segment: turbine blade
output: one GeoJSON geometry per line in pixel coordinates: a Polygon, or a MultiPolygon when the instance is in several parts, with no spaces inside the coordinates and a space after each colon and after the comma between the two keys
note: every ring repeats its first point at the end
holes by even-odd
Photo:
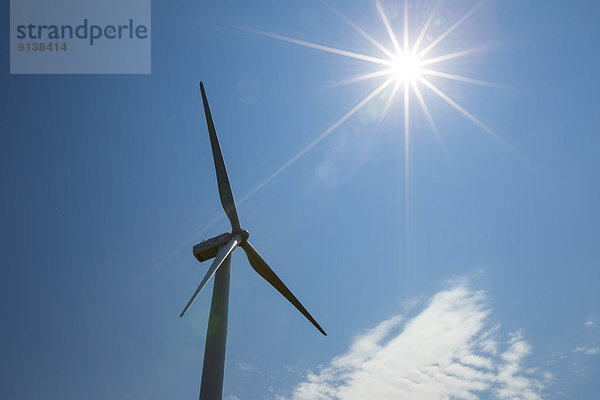
{"type": "Polygon", "coordinates": [[[215,273],[219,267],[223,264],[224,260],[228,257],[237,245],[239,245],[241,238],[238,234],[234,234],[228,243],[220,248],[212,264],[194,293],[181,313],[180,318],[184,315],[206,284],[215,273]]]}
{"type": "Polygon", "coordinates": [[[324,335],[327,336],[327,334],[293,294],[280,279],[248,241],[246,241],[240,245],[246,253],[248,260],[255,271],[268,282],[288,300],[324,335]]]}
{"type": "Polygon", "coordinates": [[[232,192],[229,180],[215,128],[204,88],[202,82],[200,82],[200,86],[204,108],[210,139],[213,156],[217,178],[220,198],[223,208],[229,219],[233,230],[240,230],[240,225],[239,220],[232,192]]]}

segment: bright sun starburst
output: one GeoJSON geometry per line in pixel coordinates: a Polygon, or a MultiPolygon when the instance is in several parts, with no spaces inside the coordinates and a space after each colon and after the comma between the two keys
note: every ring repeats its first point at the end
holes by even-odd
{"type": "Polygon", "coordinates": [[[368,103],[390,87],[389,93],[379,116],[379,120],[384,118],[401,88],[403,93],[403,110],[404,120],[403,129],[404,141],[406,210],[408,210],[410,135],[410,110],[411,96],[415,98],[441,145],[444,146],[426,102],[425,97],[421,89],[425,89],[439,97],[457,111],[495,139],[501,140],[495,133],[453,99],[428,78],[433,77],[479,85],[498,87],[497,85],[444,71],[442,67],[445,61],[456,59],[482,51],[486,47],[470,48],[444,54],[431,56],[434,49],[478,10],[487,0],[482,0],[476,4],[438,36],[433,38],[428,35],[431,25],[439,15],[440,0],[432,7],[417,35],[410,35],[409,23],[408,0],[404,1],[402,24],[392,26],[381,4],[375,0],[375,6],[392,46],[386,47],[360,27],[341,14],[336,14],[376,48],[383,55],[374,56],[341,49],[245,27],[236,27],[242,30],[286,42],[370,63],[376,66],[377,70],[340,82],[346,84],[379,78],[385,80],[375,87],[370,93],[276,171],[251,191],[245,198],[253,195],[325,138],[343,123],[368,103]],[[397,35],[394,28],[402,34],[397,35]]]}

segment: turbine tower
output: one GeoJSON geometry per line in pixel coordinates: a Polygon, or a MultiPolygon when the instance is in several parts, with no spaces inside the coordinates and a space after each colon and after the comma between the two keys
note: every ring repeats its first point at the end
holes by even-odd
{"type": "Polygon", "coordinates": [[[201,262],[214,258],[213,262],[194,293],[181,313],[180,318],[184,315],[211,277],[215,276],[206,340],[199,400],[221,400],[222,396],[228,317],[228,305],[231,259],[231,253],[238,246],[244,250],[253,269],[268,282],[301,312],[322,334],[326,336],[325,332],[312,316],[269,266],[248,240],[249,235],[248,231],[241,228],[230,184],[214,124],[203,85],[200,81],[200,86],[215,167],[220,198],[224,210],[231,224],[232,231],[212,238],[194,246],[193,251],[195,257],[201,262]]]}

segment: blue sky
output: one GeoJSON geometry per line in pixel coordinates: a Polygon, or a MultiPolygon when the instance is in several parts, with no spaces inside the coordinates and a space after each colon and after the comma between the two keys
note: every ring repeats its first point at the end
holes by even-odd
{"type": "MultiPolygon", "coordinates": [[[[294,2],[262,1],[252,5],[232,0],[152,3],[152,75],[9,75],[8,40],[3,41],[1,181],[2,343],[0,398],[131,399],[196,398],[199,387],[211,285],[200,295],[184,319],[177,317],[209,265],[193,259],[192,245],[228,230],[229,225],[220,206],[198,83],[205,84],[243,226],[250,231],[252,243],[330,335],[325,338],[252,270],[240,250],[233,255],[225,392],[226,399],[299,399],[414,398],[591,398],[600,390],[596,377],[600,371],[600,277],[598,156],[600,91],[597,4],[591,1],[487,1],[431,51],[433,56],[483,47],[477,52],[439,64],[439,70],[502,86],[497,88],[433,76],[430,80],[500,138],[494,137],[423,85],[421,90],[437,129],[437,137],[413,93],[409,99],[410,169],[407,176],[402,88],[380,119],[392,87],[387,88],[272,179],[261,185],[386,80],[385,76],[342,85],[335,84],[378,69],[372,63],[251,33],[248,28],[377,57],[385,56],[338,15],[347,18],[389,49],[393,47],[374,2],[294,2]]],[[[478,1],[441,2],[427,44],[471,10],[478,1]]],[[[409,3],[410,36],[415,38],[434,3],[409,3]]],[[[399,38],[402,32],[402,2],[381,1],[381,6],[399,38]]],[[[7,3],[1,22],[9,29],[7,3]]]]}

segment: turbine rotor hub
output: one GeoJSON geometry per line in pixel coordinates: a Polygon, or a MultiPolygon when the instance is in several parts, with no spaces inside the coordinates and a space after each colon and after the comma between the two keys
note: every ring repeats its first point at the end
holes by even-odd
{"type": "Polygon", "coordinates": [[[249,236],[249,232],[247,230],[241,229],[240,230],[232,232],[232,234],[237,233],[239,233],[242,239],[242,242],[240,243],[245,243],[247,240],[249,236]]]}

